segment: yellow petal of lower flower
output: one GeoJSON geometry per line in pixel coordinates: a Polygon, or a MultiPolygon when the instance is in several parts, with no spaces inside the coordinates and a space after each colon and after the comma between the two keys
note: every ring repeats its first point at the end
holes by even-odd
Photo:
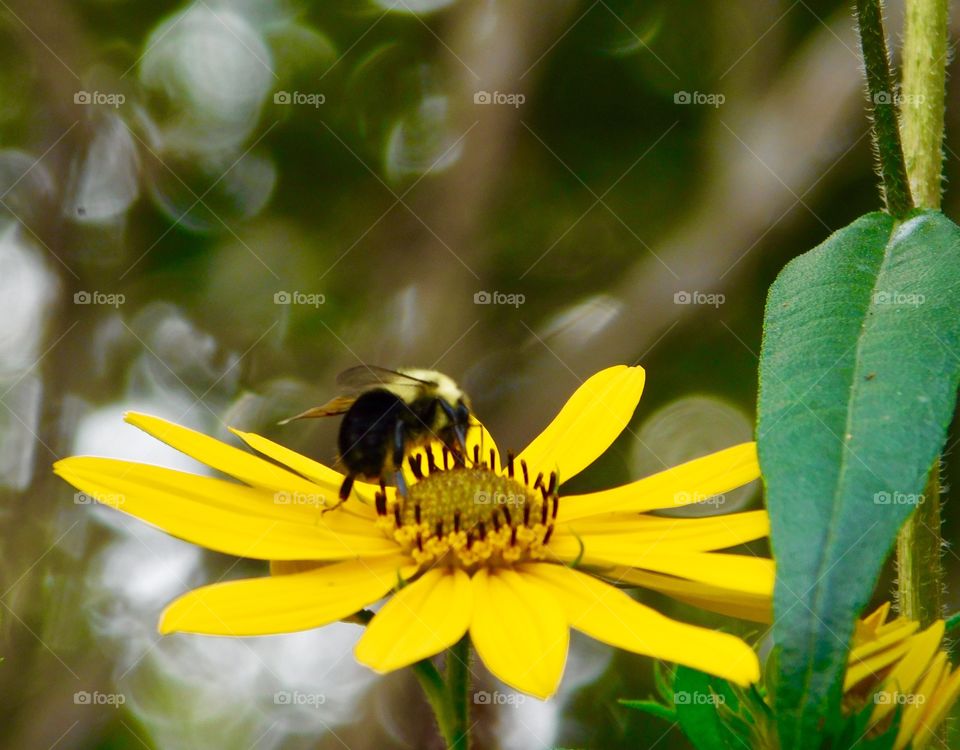
{"type": "Polygon", "coordinates": [[[473,594],[470,579],[463,570],[434,568],[393,596],[373,619],[355,647],[355,655],[358,661],[381,673],[395,670],[436,654],[456,643],[467,631],[473,612],[473,594]]]}
{"type": "Polygon", "coordinates": [[[689,666],[724,678],[745,686],[757,681],[761,675],[756,653],[743,641],[731,635],[674,621],[629,597],[626,593],[583,573],[562,566],[540,563],[523,565],[519,572],[537,577],[548,586],[565,611],[569,625],[596,639],[616,647],[689,666]]]}
{"type": "MultiPolygon", "coordinates": [[[[269,488],[274,491],[284,490],[317,495],[324,492],[313,483],[299,476],[241,449],[226,444],[214,438],[157,417],[129,411],[125,416],[125,421],[176,449],[208,466],[253,486],[269,488]]],[[[325,488],[335,501],[335,491],[331,494],[329,488],[325,488]]]]}
{"type": "Polygon", "coordinates": [[[933,696],[928,696],[929,701],[917,731],[913,738],[911,750],[922,750],[929,746],[934,737],[937,729],[947,716],[960,694],[960,668],[941,681],[933,696]]]}
{"type": "Polygon", "coordinates": [[[478,654],[491,673],[513,688],[545,700],[555,693],[564,669],[569,641],[569,629],[564,613],[550,590],[534,578],[525,577],[510,569],[504,568],[496,570],[481,569],[473,576],[475,611],[470,627],[471,640],[478,654]]]}
{"type": "Polygon", "coordinates": [[[775,577],[774,560],[747,555],[679,550],[666,542],[658,546],[641,546],[627,538],[586,535],[579,540],[569,535],[550,541],[549,550],[561,561],[579,560],[581,564],[603,567],[622,566],[643,569],[758,595],[772,595],[775,577]]]}
{"type": "Polygon", "coordinates": [[[914,700],[907,702],[901,716],[901,721],[896,740],[895,747],[900,748],[906,747],[922,720],[927,709],[926,703],[935,690],[948,666],[946,652],[938,652],[914,692],[914,700]]]}
{"type": "Polygon", "coordinates": [[[338,516],[336,511],[322,516],[321,508],[278,504],[268,491],[214,478],[194,475],[160,467],[118,460],[90,457],[72,457],[55,463],[54,471],[74,486],[101,502],[156,526],[182,539],[223,553],[259,559],[349,559],[364,556],[393,554],[399,549],[395,542],[387,539],[372,525],[348,516],[338,516]]]}
{"type": "Polygon", "coordinates": [[[588,538],[602,536],[605,541],[619,541],[640,546],[655,547],[659,550],[695,550],[704,551],[728,548],[764,537],[769,534],[769,518],[766,510],[761,510],[704,518],[672,518],[635,514],[615,514],[611,517],[589,518],[558,527],[554,538],[559,540],[566,536],[581,539],[586,546],[588,538]]]}
{"type": "Polygon", "coordinates": [[[844,691],[849,690],[866,678],[875,678],[906,654],[910,648],[909,641],[900,641],[883,650],[873,652],[869,654],[854,656],[852,652],[849,661],[847,671],[844,678],[844,691]]]}
{"type": "MultiPolygon", "coordinates": [[[[912,692],[938,650],[943,636],[945,623],[941,620],[934,623],[924,631],[911,638],[909,651],[896,665],[885,680],[882,689],[890,693],[908,694],[912,692]]],[[[871,716],[871,721],[875,723],[902,704],[894,700],[884,703],[878,703],[871,716]]]]}
{"type": "Polygon", "coordinates": [[[635,410],[644,386],[645,372],[641,367],[629,367],[620,365],[606,369],[592,376],[578,388],[551,423],[517,458],[529,464],[531,477],[542,471],[545,475],[558,470],[561,482],[567,481],[592,463],[607,449],[628,424],[635,410]]]}
{"type": "Polygon", "coordinates": [[[626,485],[603,491],[582,495],[564,497],[560,505],[558,522],[563,523],[599,514],[623,511],[644,511],[673,508],[699,502],[747,484],[760,476],[755,443],[750,442],[735,446],[688,462],[626,485]]]}
{"type": "Polygon", "coordinates": [[[729,616],[762,623],[772,623],[772,595],[759,595],[659,574],[620,566],[596,571],[598,574],[620,586],[627,585],[637,586],[661,592],[681,601],[706,610],[729,616]]]}
{"type": "Polygon", "coordinates": [[[170,604],[162,614],[159,626],[160,633],[187,632],[214,635],[243,636],[293,632],[322,626],[341,619],[380,599],[398,584],[400,570],[411,561],[402,555],[334,563],[308,572],[280,576],[270,576],[212,584],[187,593],[170,604]]]}

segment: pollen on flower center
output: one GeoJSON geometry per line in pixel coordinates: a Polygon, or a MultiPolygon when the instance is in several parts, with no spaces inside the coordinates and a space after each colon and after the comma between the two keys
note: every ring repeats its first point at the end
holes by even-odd
{"type": "Polygon", "coordinates": [[[389,500],[385,491],[377,493],[376,506],[380,518],[379,525],[388,533],[422,566],[441,561],[470,570],[485,566],[507,565],[532,559],[546,558],[545,546],[552,534],[559,503],[557,491],[558,479],[555,473],[546,478],[539,475],[531,481],[526,464],[522,463],[515,477],[513,457],[509,457],[506,474],[498,473],[492,463],[481,462],[476,454],[473,465],[439,469],[431,460],[428,470],[423,471],[421,456],[410,457],[410,466],[418,480],[410,485],[406,496],[396,494],[389,500]]]}

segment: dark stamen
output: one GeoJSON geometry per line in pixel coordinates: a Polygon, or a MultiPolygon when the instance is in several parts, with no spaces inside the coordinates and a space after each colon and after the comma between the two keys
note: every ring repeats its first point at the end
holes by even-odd
{"type": "Polygon", "coordinates": [[[473,462],[475,466],[480,464],[480,447],[478,444],[473,446],[473,462]]]}
{"type": "Polygon", "coordinates": [[[541,505],[541,524],[546,524],[548,515],[549,507],[546,497],[541,505]]]}
{"type": "Polygon", "coordinates": [[[460,511],[458,510],[454,512],[454,531],[458,533],[460,530],[460,511]]]}
{"type": "Polygon", "coordinates": [[[490,464],[489,468],[493,471],[497,471],[498,469],[496,462],[496,454],[495,449],[491,448],[489,453],[490,457],[490,464]]]}
{"type": "Polygon", "coordinates": [[[510,512],[507,506],[503,506],[502,509],[507,525],[512,525],[512,521],[510,512]]]}
{"type": "Polygon", "coordinates": [[[521,466],[524,479],[524,483],[529,486],[529,479],[528,468],[527,464],[525,460],[521,459],[521,466]]]}
{"type": "Polygon", "coordinates": [[[466,547],[467,550],[470,550],[472,546],[474,540],[471,532],[467,532],[466,547]]]}
{"type": "Polygon", "coordinates": [[[550,495],[554,494],[557,488],[558,476],[556,472],[551,472],[549,480],[548,493],[550,495]]]}
{"type": "Polygon", "coordinates": [[[382,516],[386,515],[387,508],[386,507],[386,498],[385,494],[381,492],[377,492],[375,496],[375,505],[378,516],[382,516]]]}
{"type": "Polygon", "coordinates": [[[423,547],[421,535],[418,531],[416,538],[416,541],[418,549],[421,553],[423,551],[423,547]]]}
{"type": "Polygon", "coordinates": [[[422,465],[422,456],[419,454],[410,457],[408,462],[411,470],[416,479],[420,480],[424,477],[422,465]]]}
{"type": "Polygon", "coordinates": [[[414,511],[415,521],[417,524],[421,524],[421,507],[418,503],[414,507],[414,511]]]}
{"type": "Polygon", "coordinates": [[[517,527],[512,527],[512,529],[510,541],[510,546],[514,546],[516,543],[517,531],[517,527]]]}
{"type": "Polygon", "coordinates": [[[436,537],[441,538],[443,535],[443,521],[439,520],[436,524],[436,537]]]}
{"type": "Polygon", "coordinates": [[[559,495],[554,495],[553,501],[552,518],[554,520],[556,520],[558,513],[559,503],[559,499],[560,501],[559,495]]]}
{"type": "Polygon", "coordinates": [[[438,467],[436,463],[436,459],[433,451],[431,446],[428,446],[426,451],[427,455],[428,465],[428,470],[432,473],[437,471],[438,467]]]}
{"type": "Polygon", "coordinates": [[[447,446],[443,446],[443,464],[445,470],[449,470],[450,466],[450,452],[447,446]]]}
{"type": "Polygon", "coordinates": [[[477,526],[478,534],[480,541],[485,540],[486,532],[485,525],[483,521],[479,521],[477,526]]]}
{"type": "Polygon", "coordinates": [[[552,523],[548,528],[546,533],[541,544],[546,545],[549,541],[553,532],[554,527],[552,523]]]}
{"type": "Polygon", "coordinates": [[[398,528],[402,526],[402,521],[400,508],[399,503],[393,506],[395,523],[398,528]]]}
{"type": "Polygon", "coordinates": [[[530,510],[530,505],[525,503],[524,508],[523,516],[524,518],[523,523],[525,526],[529,526],[530,510]]]}
{"type": "Polygon", "coordinates": [[[543,486],[543,472],[539,472],[534,482],[533,489],[537,489],[543,486]]]}
{"type": "Polygon", "coordinates": [[[508,451],[507,458],[507,464],[508,476],[513,479],[514,473],[514,461],[515,457],[512,451],[508,451]]]}
{"type": "Polygon", "coordinates": [[[500,524],[499,515],[497,511],[498,510],[494,510],[491,515],[491,520],[493,524],[495,531],[499,532],[500,528],[500,524]]]}

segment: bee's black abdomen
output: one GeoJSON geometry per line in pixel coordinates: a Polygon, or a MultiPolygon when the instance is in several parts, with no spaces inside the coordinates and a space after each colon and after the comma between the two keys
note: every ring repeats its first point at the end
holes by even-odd
{"type": "Polygon", "coordinates": [[[341,460],[350,472],[367,477],[375,477],[381,474],[392,446],[395,427],[398,420],[403,419],[408,408],[399,397],[386,390],[376,389],[364,393],[357,398],[341,421],[338,444],[341,460]]]}

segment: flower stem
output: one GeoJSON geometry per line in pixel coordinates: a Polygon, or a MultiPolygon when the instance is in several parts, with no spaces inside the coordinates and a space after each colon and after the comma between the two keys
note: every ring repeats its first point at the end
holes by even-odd
{"type": "Polygon", "coordinates": [[[882,14],[881,0],[857,0],[856,6],[861,44],[869,96],[868,108],[873,118],[873,134],[882,182],[882,190],[887,210],[894,218],[902,219],[913,206],[897,119],[897,99],[893,85],[882,14]]]}
{"type": "Polygon", "coordinates": [[[460,641],[449,650],[447,657],[447,686],[453,723],[452,730],[452,742],[448,739],[449,750],[469,750],[470,742],[469,708],[470,674],[470,641],[468,636],[464,636],[460,641]]]}
{"type": "Polygon", "coordinates": [[[444,679],[432,660],[426,659],[412,665],[411,669],[416,677],[424,693],[433,712],[440,732],[449,748],[455,747],[456,736],[453,717],[444,679]]]}
{"type": "MultiPolygon", "coordinates": [[[[939,209],[941,195],[942,146],[945,100],[945,69],[947,58],[948,8],[947,0],[907,0],[903,49],[902,124],[904,152],[912,192],[919,207],[939,209]]],[[[940,461],[938,456],[931,469],[922,502],[901,530],[897,545],[898,571],[898,608],[903,615],[921,622],[923,628],[942,616],[943,569],[942,564],[940,461]]]]}
{"type": "Polygon", "coordinates": [[[901,110],[901,122],[904,156],[912,195],[918,207],[939,208],[941,195],[942,144],[944,125],[945,82],[948,38],[948,0],[907,0],[904,35],[901,110]]]}

